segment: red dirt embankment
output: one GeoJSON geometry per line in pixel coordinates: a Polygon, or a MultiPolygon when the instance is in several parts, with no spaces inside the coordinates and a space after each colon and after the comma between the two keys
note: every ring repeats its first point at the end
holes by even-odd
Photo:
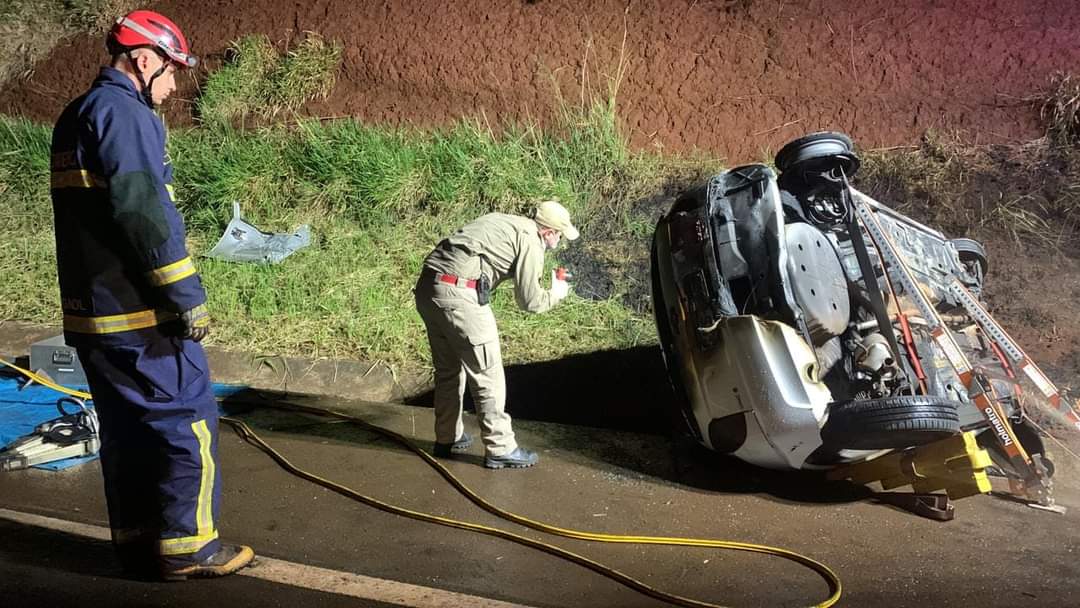
{"type": "MultiPolygon", "coordinates": [[[[807,132],[826,129],[848,132],[863,150],[913,144],[929,129],[962,130],[969,140],[983,143],[1035,138],[1043,133],[1033,99],[1056,71],[1080,71],[1080,2],[1054,0],[487,0],[167,0],[151,5],[182,25],[204,63],[183,86],[168,110],[170,125],[190,122],[197,81],[220,64],[231,41],[260,32],[283,45],[311,30],[345,45],[338,84],[327,100],[306,106],[304,113],[324,117],[353,116],[369,122],[431,126],[482,113],[492,122],[549,116],[558,84],[566,100],[579,101],[584,73],[587,90],[603,94],[622,57],[626,64],[616,100],[634,146],[672,151],[704,150],[733,164],[765,160],[785,142],[807,132]]],[[[1075,323],[1080,297],[1080,269],[1075,259],[1052,258],[1022,248],[1005,235],[979,234],[991,251],[993,273],[987,292],[1001,317],[1033,355],[1071,384],[1080,374],[1080,327],[1075,323]]],[[[106,57],[101,39],[82,36],[60,44],[27,81],[9,83],[0,94],[0,111],[52,122],[66,102],[85,89],[106,57]]]]}
{"type": "MultiPolygon", "coordinates": [[[[1036,112],[1027,101],[1056,71],[1080,67],[1080,3],[1051,0],[868,0],[856,3],[831,0],[458,0],[388,0],[360,2],[341,0],[166,0],[152,5],[181,24],[210,69],[219,64],[230,41],[257,32],[283,43],[310,30],[344,43],[344,63],[339,83],[328,101],[308,105],[305,111],[321,116],[355,116],[366,121],[434,125],[482,112],[491,120],[547,116],[554,95],[553,74],[568,99],[578,100],[583,70],[592,90],[605,90],[597,69],[613,74],[622,48],[627,66],[617,97],[635,146],[658,146],[670,151],[705,150],[735,162],[758,160],[790,138],[815,129],[848,131],[864,149],[913,143],[927,128],[961,129],[980,142],[1034,137],[1040,133],[1036,112]]],[[[100,40],[81,36],[56,48],[29,81],[10,83],[0,95],[0,111],[52,122],[65,102],[85,88],[105,56],[100,40]]],[[[190,119],[190,102],[171,107],[171,123],[190,119]]],[[[179,97],[195,96],[191,82],[179,97]]]]}

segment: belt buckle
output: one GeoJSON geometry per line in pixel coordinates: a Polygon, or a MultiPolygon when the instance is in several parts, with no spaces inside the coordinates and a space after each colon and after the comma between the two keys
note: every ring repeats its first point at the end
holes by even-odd
{"type": "Polygon", "coordinates": [[[458,276],[456,282],[456,286],[464,289],[468,288],[468,279],[458,276]]]}

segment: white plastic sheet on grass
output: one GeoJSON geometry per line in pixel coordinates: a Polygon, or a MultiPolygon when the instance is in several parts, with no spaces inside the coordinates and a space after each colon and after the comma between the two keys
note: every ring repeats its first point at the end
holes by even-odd
{"type": "Polygon", "coordinates": [[[206,255],[213,258],[236,262],[249,262],[278,263],[296,251],[310,244],[310,227],[306,224],[301,226],[291,233],[265,233],[241,218],[239,202],[234,202],[232,218],[218,242],[206,255]]]}

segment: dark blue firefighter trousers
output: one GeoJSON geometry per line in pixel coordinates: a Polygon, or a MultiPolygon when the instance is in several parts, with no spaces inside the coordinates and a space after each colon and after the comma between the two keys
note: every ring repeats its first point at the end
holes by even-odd
{"type": "Polygon", "coordinates": [[[101,448],[100,454],[113,541],[123,557],[125,550],[138,546],[149,553],[143,559],[156,555],[162,568],[170,569],[201,561],[219,549],[217,525],[220,501],[220,477],[216,464],[218,414],[205,353],[198,343],[177,338],[161,338],[146,344],[78,349],[100,420],[101,448]]]}

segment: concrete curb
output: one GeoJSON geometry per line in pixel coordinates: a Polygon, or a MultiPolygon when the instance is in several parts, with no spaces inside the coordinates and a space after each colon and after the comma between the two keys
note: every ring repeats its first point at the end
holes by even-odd
{"type": "MultiPolygon", "coordinates": [[[[431,389],[430,374],[419,370],[395,370],[383,363],[351,360],[312,359],[278,355],[263,355],[230,351],[209,345],[206,349],[214,381],[232,384],[242,384],[258,389],[314,395],[327,395],[369,401],[398,402],[431,389]]],[[[0,356],[7,360],[27,356],[31,344],[62,333],[60,328],[14,321],[1,321],[0,326],[0,356]]]]}

